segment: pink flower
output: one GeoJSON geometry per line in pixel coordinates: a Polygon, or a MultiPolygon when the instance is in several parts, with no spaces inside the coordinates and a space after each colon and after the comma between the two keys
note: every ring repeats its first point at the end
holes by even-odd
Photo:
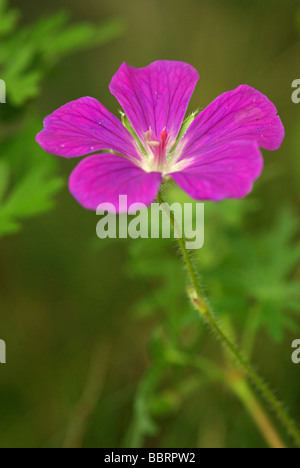
{"type": "Polygon", "coordinates": [[[263,159],[259,148],[274,150],[279,149],[284,137],[284,129],[275,107],[269,99],[258,91],[246,85],[222,94],[196,117],[183,125],[189,101],[199,78],[197,71],[190,64],[168,61],[157,61],[142,69],[131,68],[124,62],[110,83],[110,91],[118,100],[125,112],[132,127],[128,129],[95,98],[85,97],[66,104],[45,119],[44,128],[37,136],[37,141],[47,152],[60,156],[70,158],[92,154],[81,161],[71,175],[69,185],[70,191],[78,202],[85,208],[95,210],[100,203],[111,203],[119,210],[119,195],[127,195],[129,206],[133,203],[151,204],[155,199],[163,180],[171,178],[193,199],[219,201],[225,198],[242,198],[252,190],[253,182],[260,176],[263,166],[263,159]]]}

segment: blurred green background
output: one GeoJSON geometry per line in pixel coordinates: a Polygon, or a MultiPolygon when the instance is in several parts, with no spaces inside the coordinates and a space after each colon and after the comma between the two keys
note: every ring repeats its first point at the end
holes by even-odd
{"type": "MultiPolygon", "coordinates": [[[[230,329],[234,327],[237,340],[289,409],[295,420],[300,421],[300,368],[291,362],[291,342],[300,337],[299,304],[300,252],[299,248],[300,176],[300,107],[291,102],[292,81],[300,77],[300,10],[298,1],[284,0],[70,0],[10,0],[7,13],[0,18],[0,75],[7,83],[7,104],[0,104],[0,292],[0,337],[7,343],[7,365],[0,365],[0,447],[206,447],[265,447],[266,443],[242,404],[228,387],[212,375],[214,363],[227,367],[222,349],[192,310],[185,295],[185,278],[175,245],[169,241],[100,241],[96,236],[96,216],[77,205],[67,190],[67,177],[76,163],[45,154],[34,142],[35,135],[42,127],[42,118],[68,101],[89,95],[97,98],[116,115],[119,106],[108,90],[109,81],[123,61],[137,68],[158,59],[182,60],[191,63],[200,73],[201,77],[189,109],[203,108],[221,93],[246,83],[266,94],[276,105],[286,128],[286,138],[281,149],[275,153],[265,152],[265,170],[250,197],[243,201],[206,204],[206,242],[197,259],[206,289],[216,313],[230,329]],[[56,14],[62,9],[70,14],[69,20],[56,14]]],[[[181,191],[173,188],[169,199],[185,201],[181,191]]]]}

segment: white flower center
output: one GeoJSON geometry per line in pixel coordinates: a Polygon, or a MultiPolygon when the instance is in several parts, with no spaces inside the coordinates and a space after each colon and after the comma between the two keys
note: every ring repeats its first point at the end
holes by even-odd
{"type": "Polygon", "coordinates": [[[186,165],[183,161],[179,161],[180,155],[178,150],[172,151],[177,141],[169,135],[165,128],[161,133],[159,140],[151,128],[144,135],[144,140],[142,143],[146,154],[142,154],[141,168],[147,172],[160,172],[164,175],[182,170],[186,165]]]}

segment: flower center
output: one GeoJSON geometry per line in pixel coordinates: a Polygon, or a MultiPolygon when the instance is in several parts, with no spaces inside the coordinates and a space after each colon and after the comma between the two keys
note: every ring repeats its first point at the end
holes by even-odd
{"type": "Polygon", "coordinates": [[[156,171],[164,173],[167,171],[168,162],[167,157],[170,150],[173,145],[170,141],[169,136],[166,129],[163,128],[159,140],[151,128],[144,135],[144,139],[143,144],[145,148],[146,152],[145,163],[144,165],[146,170],[151,171],[156,171]]]}
{"type": "Polygon", "coordinates": [[[141,144],[143,147],[143,151],[141,154],[141,158],[140,167],[147,172],[161,172],[165,176],[171,173],[180,171],[189,166],[190,160],[181,160],[182,152],[183,148],[178,145],[176,147],[176,142],[180,140],[181,136],[179,135],[178,140],[174,139],[167,131],[164,127],[162,131],[159,140],[151,128],[144,134],[143,142],[142,140],[141,144]]]}

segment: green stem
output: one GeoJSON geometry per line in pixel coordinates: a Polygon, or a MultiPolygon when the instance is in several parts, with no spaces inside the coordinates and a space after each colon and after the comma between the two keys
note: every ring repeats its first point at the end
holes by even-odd
{"type": "Polygon", "coordinates": [[[256,398],[248,384],[246,380],[238,374],[236,375],[232,375],[228,376],[228,383],[238,398],[239,398],[246,408],[264,437],[271,448],[281,449],[286,448],[280,437],[264,410],[259,403],[256,398]]]}
{"type": "MultiPolygon", "coordinates": [[[[178,237],[177,239],[185,263],[187,268],[192,288],[189,289],[189,294],[195,307],[219,339],[229,350],[237,362],[239,366],[258,389],[280,420],[284,426],[295,440],[296,444],[300,447],[300,433],[293,421],[288,415],[280,402],[268,387],[235,345],[222,330],[218,324],[206,300],[204,299],[198,278],[197,272],[192,260],[190,252],[186,249],[184,237],[178,237]]],[[[172,225],[176,231],[176,223],[174,215],[171,211],[167,209],[168,214],[172,225]]],[[[158,198],[158,202],[164,206],[164,201],[160,192],[158,198]]]]}

